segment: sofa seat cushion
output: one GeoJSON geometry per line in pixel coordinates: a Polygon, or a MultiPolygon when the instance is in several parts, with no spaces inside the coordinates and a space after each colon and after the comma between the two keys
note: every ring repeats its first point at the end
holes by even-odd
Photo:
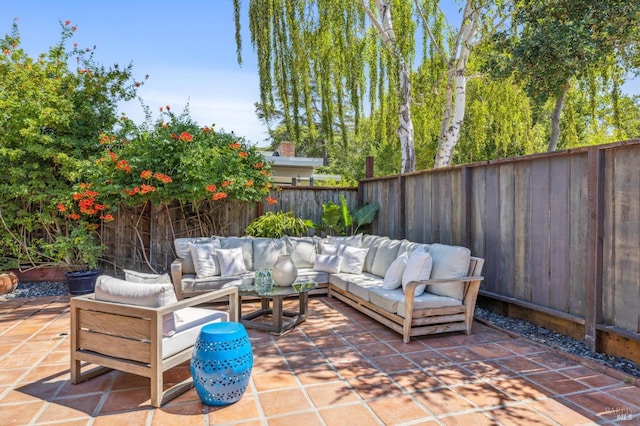
{"type": "MultiPolygon", "coordinates": [[[[459,306],[462,304],[460,299],[437,295],[431,293],[426,291],[420,295],[414,298],[414,311],[417,310],[431,308],[438,308],[454,306],[459,306]]],[[[398,303],[397,309],[397,313],[400,317],[404,317],[406,305],[404,299],[398,303]]]]}
{"type": "Polygon", "coordinates": [[[378,307],[383,309],[396,315],[399,303],[404,301],[404,293],[401,288],[391,289],[387,289],[381,287],[370,289],[370,302],[378,307]]]}
{"type": "Polygon", "coordinates": [[[162,358],[165,359],[177,353],[194,345],[197,338],[202,327],[210,323],[228,321],[229,319],[228,313],[220,311],[202,308],[190,307],[176,311],[176,324],[175,333],[170,337],[164,337],[162,341],[162,358]]]}
{"type": "Polygon", "coordinates": [[[307,279],[312,280],[319,284],[328,283],[329,281],[329,274],[321,271],[317,271],[312,268],[298,268],[298,279],[307,279]]]}
{"type": "Polygon", "coordinates": [[[188,292],[217,290],[218,289],[225,288],[227,284],[236,282],[241,279],[252,279],[254,276],[254,272],[248,272],[242,275],[222,276],[218,276],[199,278],[194,274],[185,274],[182,279],[183,291],[188,292]]]}
{"type": "Polygon", "coordinates": [[[369,302],[369,288],[382,287],[383,280],[381,277],[373,275],[374,274],[365,273],[358,275],[343,273],[336,274],[331,274],[328,281],[335,286],[345,291],[347,291],[369,302]]]}

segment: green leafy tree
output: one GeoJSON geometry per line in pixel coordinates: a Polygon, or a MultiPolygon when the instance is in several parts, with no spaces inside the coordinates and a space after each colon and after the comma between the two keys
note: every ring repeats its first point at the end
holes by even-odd
{"type": "Polygon", "coordinates": [[[554,103],[551,115],[551,126],[548,151],[555,151],[560,139],[560,125],[562,112],[572,85],[596,70],[605,68],[612,61],[637,70],[640,17],[640,2],[621,0],[604,0],[600,1],[574,0],[559,2],[551,0],[524,0],[517,3],[515,22],[510,32],[501,34],[499,39],[504,48],[504,61],[496,62],[509,72],[513,69],[525,82],[529,93],[540,104],[551,98],[554,103]]]}
{"type": "Polygon", "coordinates": [[[30,57],[21,47],[21,39],[17,24],[13,25],[12,31],[0,41],[0,167],[4,171],[0,177],[0,220],[3,231],[0,238],[3,248],[1,263],[6,267],[52,263],[84,263],[95,264],[99,246],[93,227],[88,228],[70,220],[55,207],[65,200],[73,183],[79,176],[80,163],[101,150],[96,138],[100,132],[111,130],[117,121],[117,102],[134,98],[136,87],[143,83],[133,80],[130,67],[103,67],[93,61],[93,49],[83,49],[75,45],[69,46],[70,40],[77,28],[68,21],[61,24],[61,40],[36,58],[30,57]]]}

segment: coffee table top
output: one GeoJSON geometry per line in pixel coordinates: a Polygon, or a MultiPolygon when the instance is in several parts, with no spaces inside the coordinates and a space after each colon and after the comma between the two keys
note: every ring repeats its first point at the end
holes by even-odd
{"type": "Polygon", "coordinates": [[[270,292],[258,292],[255,288],[253,279],[243,279],[241,284],[238,287],[239,295],[246,296],[279,297],[285,297],[308,292],[316,288],[317,288],[317,283],[310,279],[302,278],[298,278],[291,286],[280,286],[274,285],[270,292]]]}

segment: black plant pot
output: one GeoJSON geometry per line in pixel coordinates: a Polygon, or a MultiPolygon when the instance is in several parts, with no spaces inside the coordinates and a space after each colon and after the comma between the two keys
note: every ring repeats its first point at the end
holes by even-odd
{"type": "Polygon", "coordinates": [[[70,295],[80,295],[89,294],[94,292],[95,284],[97,278],[103,271],[97,270],[90,270],[74,271],[65,273],[67,280],[70,295]]]}

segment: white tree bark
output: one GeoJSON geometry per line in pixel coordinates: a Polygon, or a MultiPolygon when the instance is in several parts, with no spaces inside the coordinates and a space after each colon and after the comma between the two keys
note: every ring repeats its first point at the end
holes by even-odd
{"type": "Polygon", "coordinates": [[[549,143],[548,148],[548,152],[552,152],[556,150],[559,139],[560,133],[560,120],[566,97],[570,87],[567,83],[562,89],[561,93],[559,94],[552,114],[551,121],[551,131],[549,143]]]}
{"type": "Polygon", "coordinates": [[[361,5],[375,27],[378,31],[383,42],[397,59],[399,68],[399,89],[400,95],[399,112],[399,127],[397,131],[401,146],[401,172],[406,173],[414,171],[416,166],[414,136],[414,130],[411,113],[411,96],[410,73],[409,67],[399,51],[393,29],[391,2],[380,0],[374,0],[378,14],[374,14],[368,6],[367,0],[360,0],[361,5]]]}

